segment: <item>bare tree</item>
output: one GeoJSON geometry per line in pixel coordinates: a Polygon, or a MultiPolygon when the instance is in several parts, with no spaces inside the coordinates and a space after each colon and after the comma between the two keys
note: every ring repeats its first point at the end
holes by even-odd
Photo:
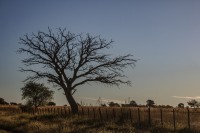
{"type": "Polygon", "coordinates": [[[123,73],[123,69],[129,66],[134,67],[136,60],[132,59],[132,55],[129,54],[112,58],[110,54],[105,54],[104,50],[109,49],[113,41],[108,41],[103,39],[99,36],[94,37],[88,34],[85,35],[81,34],[77,35],[70,32],[68,32],[64,29],[59,28],[57,33],[55,35],[50,28],[47,33],[40,31],[35,34],[33,33],[30,35],[26,35],[20,39],[20,44],[22,44],[18,51],[20,53],[24,53],[28,54],[27,58],[23,59],[22,62],[27,68],[21,68],[21,72],[30,72],[34,74],[27,77],[26,81],[31,80],[46,78],[49,82],[58,87],[62,88],[67,99],[71,107],[74,114],[78,113],[78,107],[76,102],[73,97],[74,93],[78,87],[86,83],[93,82],[97,82],[113,86],[118,86],[121,84],[125,84],[130,85],[131,83],[123,73]],[[35,66],[36,64],[37,68],[31,66],[35,66]]]}

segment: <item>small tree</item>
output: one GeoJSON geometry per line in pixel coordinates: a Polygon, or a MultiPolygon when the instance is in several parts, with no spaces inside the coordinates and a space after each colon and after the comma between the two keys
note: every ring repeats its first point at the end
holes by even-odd
{"type": "Polygon", "coordinates": [[[44,86],[44,84],[36,83],[31,81],[27,83],[26,83],[24,87],[22,89],[21,87],[22,95],[22,99],[26,99],[28,105],[37,107],[40,106],[47,104],[47,102],[48,102],[53,99],[53,97],[54,91],[50,90],[49,89],[49,88],[44,86]]]}
{"type": "Polygon", "coordinates": [[[5,102],[3,98],[0,98],[0,104],[4,104],[4,102],[5,102]]]}
{"type": "Polygon", "coordinates": [[[121,106],[117,103],[111,102],[107,105],[109,105],[109,107],[119,107],[121,106]]]}
{"type": "Polygon", "coordinates": [[[52,106],[56,106],[56,103],[54,102],[48,102],[48,104],[46,105],[52,106]]]}
{"type": "Polygon", "coordinates": [[[131,107],[136,107],[137,105],[137,103],[133,100],[131,101],[129,102],[131,103],[129,103],[131,107]]]}
{"type": "Polygon", "coordinates": [[[3,98],[0,98],[0,105],[9,105],[8,101],[7,103],[3,98]]]}
{"type": "Polygon", "coordinates": [[[152,100],[148,99],[146,102],[146,106],[151,107],[156,103],[152,100]]]}
{"type": "Polygon", "coordinates": [[[184,108],[184,104],[183,103],[179,103],[178,106],[180,108],[184,108]]]}
{"type": "Polygon", "coordinates": [[[195,107],[193,108],[198,107],[199,107],[199,102],[197,100],[193,99],[187,102],[190,107],[195,107]]]}
{"type": "Polygon", "coordinates": [[[17,103],[15,102],[10,102],[10,105],[17,105],[17,103]]]}
{"type": "Polygon", "coordinates": [[[107,105],[106,104],[102,104],[99,106],[103,107],[107,107],[107,105]]]}

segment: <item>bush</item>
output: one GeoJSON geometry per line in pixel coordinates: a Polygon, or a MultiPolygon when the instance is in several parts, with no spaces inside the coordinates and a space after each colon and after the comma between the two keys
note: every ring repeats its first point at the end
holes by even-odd
{"type": "Polygon", "coordinates": [[[56,106],[56,103],[54,102],[50,102],[46,105],[52,106],[56,106]]]}
{"type": "Polygon", "coordinates": [[[25,112],[29,113],[33,111],[33,107],[29,105],[20,105],[20,110],[21,108],[22,112],[25,112]]]}

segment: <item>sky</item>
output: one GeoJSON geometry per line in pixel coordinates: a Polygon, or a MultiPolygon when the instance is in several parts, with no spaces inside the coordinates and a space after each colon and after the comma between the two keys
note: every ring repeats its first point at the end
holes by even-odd
{"type": "MultiPolygon", "coordinates": [[[[35,33],[40,30],[47,31],[48,27],[55,29],[60,27],[65,28],[70,31],[77,34],[82,33],[89,33],[94,36],[99,35],[108,40],[114,40],[113,48],[109,52],[115,56],[117,55],[134,54],[134,59],[138,59],[135,69],[126,69],[125,73],[132,82],[132,87],[123,85],[119,87],[108,87],[97,84],[85,85],[79,88],[74,96],[78,102],[82,101],[88,104],[95,104],[99,97],[108,101],[124,102],[128,99],[134,100],[139,104],[145,104],[147,99],[153,99],[157,105],[171,105],[176,106],[181,102],[186,105],[188,100],[195,99],[200,99],[200,20],[200,0],[168,0],[164,1],[156,0],[128,0],[124,1],[120,0],[103,0],[99,1],[95,0],[45,0],[41,1],[21,0],[16,1],[8,0],[0,0],[0,96],[9,102],[22,102],[20,89],[24,84],[22,81],[26,78],[27,74],[19,72],[19,68],[22,67],[21,60],[25,57],[16,53],[19,47],[19,38],[26,34],[35,33]]],[[[55,92],[54,101],[59,105],[65,105],[67,102],[62,90],[51,87],[55,92]]]]}

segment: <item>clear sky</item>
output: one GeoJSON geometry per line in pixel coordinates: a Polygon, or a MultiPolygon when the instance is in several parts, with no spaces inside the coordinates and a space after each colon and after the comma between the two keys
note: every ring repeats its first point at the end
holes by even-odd
{"type": "MultiPolygon", "coordinates": [[[[42,0],[20,0],[16,1],[10,0],[0,0],[0,96],[9,102],[13,101],[22,102],[20,89],[23,85],[22,81],[27,75],[18,71],[22,65],[20,61],[23,57],[15,52],[19,47],[19,38],[28,33],[37,32],[38,30],[47,31],[48,26],[54,29],[59,27],[66,28],[72,32],[77,33],[89,33],[93,35],[100,35],[108,40],[113,39],[115,42],[112,49],[110,50],[113,55],[123,55],[129,53],[134,55],[136,59],[140,59],[137,63],[135,69],[128,69],[125,71],[127,75],[132,82],[132,87],[124,86],[124,85],[119,88],[115,87],[107,87],[94,84],[82,86],[77,92],[75,96],[78,101],[82,100],[86,102],[93,102],[85,99],[96,99],[99,97],[122,101],[129,97],[134,100],[139,104],[145,104],[146,99],[153,99],[156,104],[167,104],[176,106],[180,102],[186,103],[190,98],[194,98],[200,95],[200,4],[200,0],[168,0],[164,1],[156,0],[103,0],[99,1],[95,0],[42,0]]],[[[60,105],[66,104],[66,100],[61,89],[60,91],[55,90],[55,102],[60,105]]]]}

